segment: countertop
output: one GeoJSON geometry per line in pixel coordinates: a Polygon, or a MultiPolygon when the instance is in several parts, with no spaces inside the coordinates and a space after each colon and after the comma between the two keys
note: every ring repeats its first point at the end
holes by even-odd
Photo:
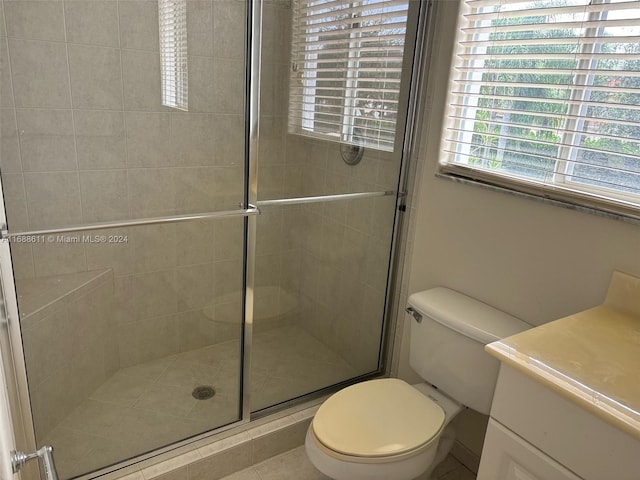
{"type": "Polygon", "coordinates": [[[601,305],[537,327],[490,344],[485,348],[490,354],[536,380],[611,424],[640,440],[640,279],[615,271],[605,302],[601,305]]]}

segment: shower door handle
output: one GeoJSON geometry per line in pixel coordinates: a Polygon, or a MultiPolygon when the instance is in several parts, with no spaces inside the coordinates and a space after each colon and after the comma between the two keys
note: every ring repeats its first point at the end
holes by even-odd
{"type": "Polygon", "coordinates": [[[41,459],[45,476],[45,480],[59,480],[53,457],[53,447],[49,446],[44,446],[35,452],[28,454],[18,451],[11,451],[11,462],[13,470],[13,473],[18,473],[27,461],[37,458],[41,459]]]}

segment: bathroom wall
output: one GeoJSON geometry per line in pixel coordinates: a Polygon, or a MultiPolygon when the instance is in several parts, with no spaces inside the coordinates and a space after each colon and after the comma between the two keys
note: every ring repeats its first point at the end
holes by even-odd
{"type": "MultiPolygon", "coordinates": [[[[411,212],[414,227],[410,240],[412,251],[406,261],[406,267],[411,269],[405,291],[411,293],[440,285],[458,290],[507,312],[533,325],[539,325],[602,303],[613,269],[640,275],[640,225],[580,212],[533,200],[435,178],[437,165],[440,129],[456,15],[457,1],[436,0],[435,41],[429,76],[428,93],[423,106],[424,121],[419,159],[423,162],[422,173],[418,180],[418,197],[411,212]]],[[[486,419],[478,414],[461,416],[457,426],[460,441],[476,454],[480,454],[486,419]]],[[[408,365],[408,325],[404,324],[399,365],[399,377],[415,382],[418,378],[408,365]]]]}
{"type": "MultiPolygon", "coordinates": [[[[245,2],[212,0],[187,1],[187,24],[189,80],[189,112],[182,112],[161,106],[157,0],[33,1],[3,0],[0,34],[0,148],[0,159],[9,227],[13,231],[95,222],[238,208],[243,186],[244,105],[243,100],[245,2]]],[[[107,268],[113,269],[121,363],[122,367],[239,336],[241,316],[242,251],[242,220],[234,219],[90,232],[127,236],[127,242],[97,244],[52,242],[11,245],[16,278],[25,279],[107,268]]],[[[282,66],[289,63],[287,55],[289,2],[265,2],[265,51],[261,186],[269,194],[280,197],[284,187],[282,118],[286,91],[282,66]]],[[[274,263],[283,264],[288,253],[282,249],[285,228],[281,219],[261,218],[257,267],[267,292],[280,291],[280,269],[272,268],[274,263]]],[[[279,309],[270,304],[269,317],[279,309]]]]}
{"type": "Polygon", "coordinates": [[[33,408],[34,425],[38,438],[44,438],[55,425],[78,406],[100,385],[119,369],[119,353],[114,319],[110,313],[113,309],[114,296],[113,287],[113,274],[111,270],[102,270],[56,276],[45,279],[26,279],[18,282],[18,291],[27,293],[20,297],[22,334],[25,350],[29,387],[33,408]]]}

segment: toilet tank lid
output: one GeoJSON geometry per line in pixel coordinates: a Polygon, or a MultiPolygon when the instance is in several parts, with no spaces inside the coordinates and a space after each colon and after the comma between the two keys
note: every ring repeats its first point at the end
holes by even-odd
{"type": "Polygon", "coordinates": [[[529,324],[484,303],[448,288],[439,287],[423,291],[412,294],[408,300],[409,305],[421,314],[449,328],[475,340],[486,344],[515,334],[531,328],[529,324]]]}

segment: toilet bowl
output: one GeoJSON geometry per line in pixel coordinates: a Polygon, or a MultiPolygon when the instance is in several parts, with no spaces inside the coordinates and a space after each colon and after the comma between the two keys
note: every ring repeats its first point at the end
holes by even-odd
{"type": "Polygon", "coordinates": [[[305,446],[308,457],[317,469],[334,480],[398,480],[429,479],[434,468],[446,457],[453,444],[455,436],[450,422],[464,406],[485,414],[489,414],[500,363],[483,351],[486,344],[525,330],[531,326],[505,313],[460,293],[443,287],[410,295],[407,321],[411,322],[409,357],[411,366],[426,382],[412,386],[399,379],[389,378],[366,381],[346,388],[329,397],[320,407],[307,432],[305,446]]]}
{"type": "Polygon", "coordinates": [[[309,459],[321,472],[336,480],[411,480],[425,473],[445,456],[451,445],[444,452],[441,438],[451,420],[463,407],[428,384],[411,385],[399,379],[387,378],[360,383],[342,390],[328,399],[319,409],[307,432],[305,446],[309,459]]]}

